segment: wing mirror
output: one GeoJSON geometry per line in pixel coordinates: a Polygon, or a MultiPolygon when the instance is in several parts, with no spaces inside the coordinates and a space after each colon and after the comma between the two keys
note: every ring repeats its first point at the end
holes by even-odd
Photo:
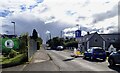
{"type": "Polygon", "coordinates": [[[85,53],[88,53],[88,51],[85,51],[85,53]]]}
{"type": "Polygon", "coordinates": [[[120,53],[120,50],[118,50],[118,53],[120,53]]]}

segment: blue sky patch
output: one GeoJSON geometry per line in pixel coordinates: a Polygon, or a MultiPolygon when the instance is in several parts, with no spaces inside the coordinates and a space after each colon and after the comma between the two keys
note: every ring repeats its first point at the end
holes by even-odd
{"type": "Polygon", "coordinates": [[[22,11],[26,11],[26,5],[20,5],[20,7],[22,11]]]}
{"type": "Polygon", "coordinates": [[[5,17],[11,13],[13,13],[13,11],[5,10],[0,10],[0,17],[5,17]]]}
{"type": "Polygon", "coordinates": [[[45,0],[36,0],[37,3],[41,3],[45,0]]]}
{"type": "Polygon", "coordinates": [[[34,8],[38,6],[37,4],[33,4],[35,5],[30,5],[28,9],[32,10],[34,8]]]}

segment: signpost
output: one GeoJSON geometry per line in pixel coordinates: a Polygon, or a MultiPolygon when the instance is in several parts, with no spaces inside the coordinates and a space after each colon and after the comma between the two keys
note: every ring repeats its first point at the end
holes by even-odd
{"type": "Polygon", "coordinates": [[[76,30],[75,33],[75,38],[80,38],[81,36],[81,30],[76,30]]]}

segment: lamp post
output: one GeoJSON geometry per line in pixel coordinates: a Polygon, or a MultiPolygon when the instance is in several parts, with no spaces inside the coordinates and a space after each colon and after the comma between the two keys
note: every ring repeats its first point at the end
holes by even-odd
{"type": "Polygon", "coordinates": [[[51,39],[51,33],[49,33],[50,41],[51,39]]]}
{"type": "Polygon", "coordinates": [[[14,36],[15,34],[15,22],[11,21],[13,22],[10,22],[14,24],[14,36]]]}
{"type": "Polygon", "coordinates": [[[62,39],[63,33],[63,31],[61,30],[60,36],[62,39]]]}
{"type": "Polygon", "coordinates": [[[77,27],[78,25],[78,31],[80,29],[79,26],[79,24],[76,24],[77,27]]]}

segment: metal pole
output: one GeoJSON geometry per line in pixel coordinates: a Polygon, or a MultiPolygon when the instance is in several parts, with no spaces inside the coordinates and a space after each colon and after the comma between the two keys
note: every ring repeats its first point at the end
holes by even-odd
{"type": "Polygon", "coordinates": [[[62,37],[62,30],[61,32],[61,39],[62,37]]]}
{"type": "Polygon", "coordinates": [[[15,22],[10,22],[14,24],[14,36],[15,34],[15,22]]]}
{"type": "Polygon", "coordinates": [[[50,39],[51,41],[51,33],[49,33],[50,39]]]}
{"type": "Polygon", "coordinates": [[[76,24],[77,27],[78,25],[78,31],[79,29],[79,24],[76,24]]]}

